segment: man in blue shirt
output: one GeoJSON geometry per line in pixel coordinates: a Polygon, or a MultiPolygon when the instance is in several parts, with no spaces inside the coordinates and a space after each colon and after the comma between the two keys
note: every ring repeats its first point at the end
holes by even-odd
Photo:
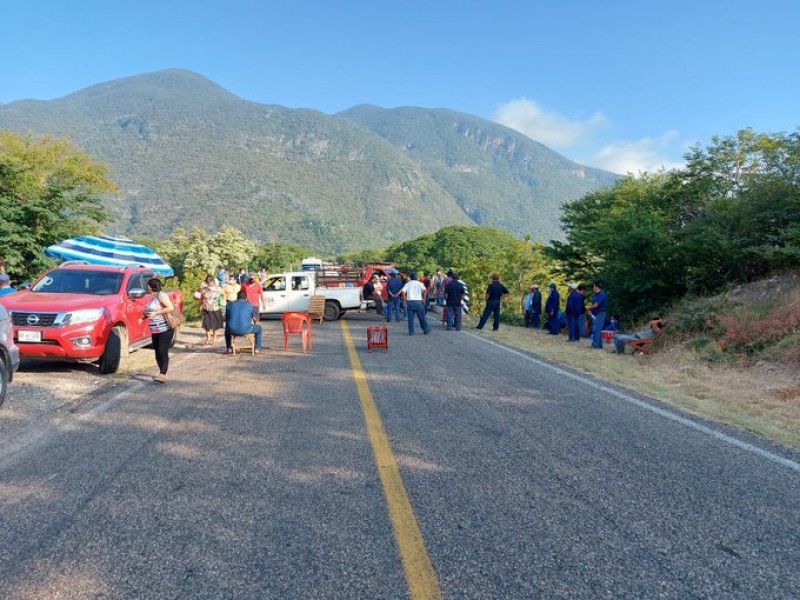
{"type": "Polygon", "coordinates": [[[567,287],[571,290],[567,298],[565,310],[569,337],[569,341],[579,341],[581,336],[579,324],[580,322],[579,318],[585,312],[583,295],[578,290],[578,285],[575,283],[569,283],[567,287]]]}
{"type": "Polygon", "coordinates": [[[490,315],[493,315],[493,324],[492,331],[498,331],[500,323],[500,316],[501,300],[509,294],[509,290],[499,281],[500,277],[498,273],[493,273],[491,277],[491,282],[487,287],[485,296],[486,304],[476,329],[482,329],[486,323],[490,315]]]}
{"type": "Polygon", "coordinates": [[[401,292],[403,285],[398,273],[392,272],[386,285],[387,289],[387,322],[391,322],[393,311],[394,313],[394,321],[400,321],[400,305],[402,301],[401,292]]]}
{"type": "Polygon", "coordinates": [[[226,308],[226,324],[225,331],[226,353],[233,353],[231,335],[237,336],[250,334],[254,334],[255,338],[255,352],[259,353],[261,349],[262,331],[261,327],[257,322],[260,317],[253,304],[249,302],[245,291],[239,291],[237,295],[237,300],[232,302],[228,302],[226,308]]]}
{"type": "Polygon", "coordinates": [[[560,295],[557,290],[555,282],[548,283],[549,294],[545,306],[545,311],[547,319],[548,334],[553,335],[558,335],[560,331],[559,308],[560,310],[560,295]]]}
{"type": "Polygon", "coordinates": [[[593,285],[594,294],[592,299],[592,303],[588,308],[593,320],[592,327],[592,343],[591,347],[600,349],[603,347],[602,338],[602,329],[605,323],[606,305],[606,292],[603,290],[604,284],[601,280],[596,280],[593,285]]]}
{"type": "Polygon", "coordinates": [[[6,294],[15,292],[17,290],[11,284],[10,276],[6,273],[0,273],[0,295],[4,295],[6,294]]]}

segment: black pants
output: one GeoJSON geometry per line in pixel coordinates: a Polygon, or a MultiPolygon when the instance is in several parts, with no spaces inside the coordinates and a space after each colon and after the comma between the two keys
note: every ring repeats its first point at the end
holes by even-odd
{"type": "Polygon", "coordinates": [[[174,333],[173,329],[169,329],[164,332],[151,334],[153,347],[155,351],[155,356],[160,374],[166,375],[169,367],[169,349],[174,333]]]}

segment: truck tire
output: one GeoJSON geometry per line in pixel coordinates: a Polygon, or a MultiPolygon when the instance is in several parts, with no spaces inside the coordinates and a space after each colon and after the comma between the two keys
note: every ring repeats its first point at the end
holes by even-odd
{"type": "Polygon", "coordinates": [[[8,367],[3,356],[0,356],[0,407],[4,403],[7,393],[9,382],[8,367]]]}
{"type": "Polygon", "coordinates": [[[104,375],[117,372],[121,361],[122,347],[122,342],[124,337],[124,333],[121,326],[116,326],[111,329],[104,351],[99,360],[99,372],[104,375]]]}
{"type": "Polygon", "coordinates": [[[324,320],[328,321],[332,321],[336,320],[340,317],[341,311],[339,304],[337,302],[330,300],[325,302],[324,316],[324,320]]]}

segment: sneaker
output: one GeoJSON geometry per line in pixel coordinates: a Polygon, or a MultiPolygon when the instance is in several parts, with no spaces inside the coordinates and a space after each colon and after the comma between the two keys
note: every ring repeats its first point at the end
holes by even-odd
{"type": "Polygon", "coordinates": [[[429,329],[423,331],[424,335],[428,335],[429,334],[431,330],[429,329]]]}
{"type": "Polygon", "coordinates": [[[166,374],[159,374],[153,377],[153,381],[161,384],[165,383],[166,379],[166,374]]]}

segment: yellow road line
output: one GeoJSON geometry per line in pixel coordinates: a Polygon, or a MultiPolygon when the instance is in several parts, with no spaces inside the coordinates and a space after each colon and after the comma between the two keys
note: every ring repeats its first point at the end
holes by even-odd
{"type": "Polygon", "coordinates": [[[349,329],[345,321],[340,321],[371,444],[378,469],[406,578],[412,600],[440,600],[442,596],[437,576],[430,561],[420,529],[401,477],[397,463],[372,395],[349,329]]]}

